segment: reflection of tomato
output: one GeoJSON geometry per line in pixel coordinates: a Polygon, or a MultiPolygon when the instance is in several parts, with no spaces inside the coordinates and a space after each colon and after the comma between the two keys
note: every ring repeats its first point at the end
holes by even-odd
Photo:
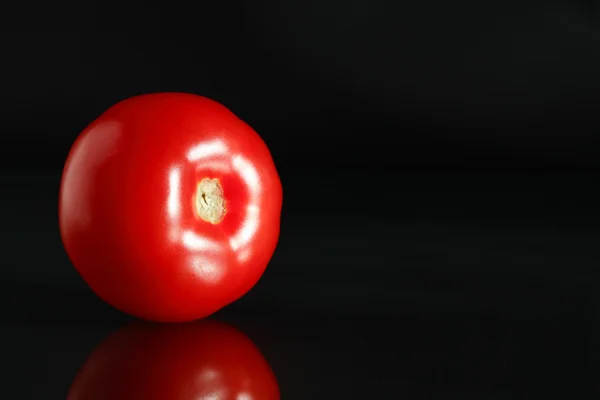
{"type": "Polygon", "coordinates": [[[222,105],[206,98],[189,94],[163,93],[138,96],[123,101],[110,108],[82,132],[70,151],[62,177],[59,206],[60,231],[67,254],[86,282],[101,298],[121,310],[144,319],[165,322],[183,322],[205,317],[242,296],[259,280],[272,256],[279,237],[282,190],[279,176],[268,148],[256,132],[222,105]]]}
{"type": "Polygon", "coordinates": [[[111,335],[95,349],[83,366],[72,384],[67,400],[223,400],[276,400],[280,398],[278,385],[274,374],[258,348],[241,332],[227,325],[207,320],[185,324],[162,325],[139,322],[124,328],[111,335]]]}

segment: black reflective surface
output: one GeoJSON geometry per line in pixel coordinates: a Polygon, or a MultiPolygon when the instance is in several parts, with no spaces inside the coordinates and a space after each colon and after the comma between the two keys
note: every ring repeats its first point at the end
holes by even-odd
{"type": "MultiPolygon", "coordinates": [[[[585,323],[576,317],[557,318],[544,321],[520,320],[512,321],[492,316],[440,316],[429,320],[415,316],[390,319],[348,319],[330,315],[321,319],[307,318],[287,321],[259,318],[218,318],[247,335],[259,348],[274,372],[284,399],[443,398],[527,399],[558,394],[565,396],[580,394],[584,398],[593,398],[589,348],[591,339],[586,333],[585,323]]],[[[2,361],[6,379],[3,389],[24,399],[45,398],[65,398],[77,374],[90,354],[111,333],[124,328],[114,325],[82,325],[46,322],[38,324],[2,324],[3,354],[2,361]]],[[[155,369],[165,369],[165,377],[172,365],[156,364],[155,369]]],[[[121,379],[138,380],[140,375],[131,371],[132,377],[121,376],[121,379]]]]}
{"type": "MultiPolygon", "coordinates": [[[[600,214],[595,211],[596,200],[584,177],[517,178],[490,178],[484,182],[475,177],[412,177],[402,189],[389,189],[382,203],[394,211],[367,215],[361,220],[352,219],[352,206],[342,204],[325,218],[316,205],[304,207],[290,186],[280,246],[264,278],[246,297],[212,317],[239,333],[258,348],[275,377],[282,399],[465,399],[598,398],[595,384],[598,343],[597,248],[600,214]],[[307,215],[320,216],[317,230],[307,215]]],[[[4,257],[0,284],[2,399],[66,399],[78,374],[107,339],[137,323],[97,299],[80,280],[64,255],[58,235],[55,211],[58,174],[3,174],[2,179],[4,214],[2,228],[4,257]]],[[[139,376],[154,376],[152,383],[164,388],[159,376],[168,376],[170,363],[147,361],[135,371],[118,375],[129,399],[136,398],[135,390],[148,390],[148,382],[139,376]]],[[[148,353],[139,353],[144,346],[134,339],[135,346],[123,346],[122,352],[102,353],[107,365],[123,365],[124,360],[136,360],[135,354],[147,354],[149,360],[164,360],[165,354],[151,356],[158,346],[148,346],[148,353]]],[[[161,344],[187,354],[174,332],[181,326],[147,328],[145,335],[160,337],[161,344]]],[[[319,184],[325,193],[341,198],[353,192],[344,185],[330,186],[325,178],[319,184]]],[[[222,347],[212,335],[198,336],[199,350],[222,347]]],[[[88,379],[106,379],[87,368],[88,379]]],[[[205,399],[220,399],[217,392],[205,393],[205,399]]]]}

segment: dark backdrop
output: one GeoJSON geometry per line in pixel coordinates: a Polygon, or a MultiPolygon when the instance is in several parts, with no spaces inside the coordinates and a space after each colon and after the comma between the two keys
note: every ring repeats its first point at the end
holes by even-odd
{"type": "Polygon", "coordinates": [[[492,321],[492,327],[529,326],[529,334],[511,336],[531,358],[529,366],[543,366],[545,350],[561,361],[556,365],[589,365],[596,333],[600,219],[598,186],[600,101],[600,12],[597,1],[540,0],[472,1],[294,0],[188,2],[128,1],[41,2],[25,1],[3,5],[0,14],[0,147],[3,254],[0,273],[5,318],[22,322],[61,321],[78,324],[122,317],[89,293],[64,254],[57,230],[56,205],[61,168],[75,136],[92,120],[115,102],[136,94],[163,91],[193,92],[218,100],[255,128],[269,145],[280,172],[285,194],[281,241],[269,269],[257,287],[230,309],[257,315],[289,315],[335,320],[339,315],[401,319],[409,315],[492,321]]]}
{"type": "Polygon", "coordinates": [[[316,170],[352,167],[380,170],[382,166],[416,169],[460,164],[479,171],[483,164],[504,169],[522,164],[538,169],[556,166],[598,166],[596,139],[600,60],[597,3],[592,0],[512,0],[482,4],[473,0],[408,2],[313,0],[196,2],[194,8],[180,1],[168,2],[132,0],[124,1],[51,2],[23,1],[4,6],[0,18],[2,25],[2,162],[6,168],[60,168],[76,133],[111,104],[134,94],[159,91],[197,92],[221,101],[259,130],[272,148],[283,173],[300,173],[313,165],[316,170]]]}

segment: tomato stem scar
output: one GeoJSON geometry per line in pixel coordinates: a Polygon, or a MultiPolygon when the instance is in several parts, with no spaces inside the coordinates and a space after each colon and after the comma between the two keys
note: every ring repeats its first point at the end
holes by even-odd
{"type": "Polygon", "coordinates": [[[223,195],[223,191],[217,179],[204,178],[198,183],[197,187],[195,203],[196,211],[197,215],[203,220],[212,224],[216,224],[220,222],[226,213],[225,203],[225,199],[223,195]]]}

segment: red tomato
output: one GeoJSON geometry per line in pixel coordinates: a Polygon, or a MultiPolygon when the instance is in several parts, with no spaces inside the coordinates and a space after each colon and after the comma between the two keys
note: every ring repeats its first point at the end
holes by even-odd
{"type": "Polygon", "coordinates": [[[59,221],[61,236],[68,256],[83,278],[97,295],[118,309],[143,319],[165,322],[183,322],[207,316],[239,298],[251,289],[261,277],[274,252],[279,237],[282,190],[279,176],[268,148],[256,132],[221,104],[201,96],[177,93],[163,93],[136,96],[112,106],[82,132],[70,150],[62,176],[59,204],[59,221]]]}
{"type": "Polygon", "coordinates": [[[188,400],[212,399],[227,400],[280,400],[280,393],[275,375],[258,348],[243,334],[230,326],[206,320],[188,324],[157,325],[150,323],[138,323],[124,328],[111,335],[95,349],[81,368],[71,386],[67,400],[188,400]]]}

